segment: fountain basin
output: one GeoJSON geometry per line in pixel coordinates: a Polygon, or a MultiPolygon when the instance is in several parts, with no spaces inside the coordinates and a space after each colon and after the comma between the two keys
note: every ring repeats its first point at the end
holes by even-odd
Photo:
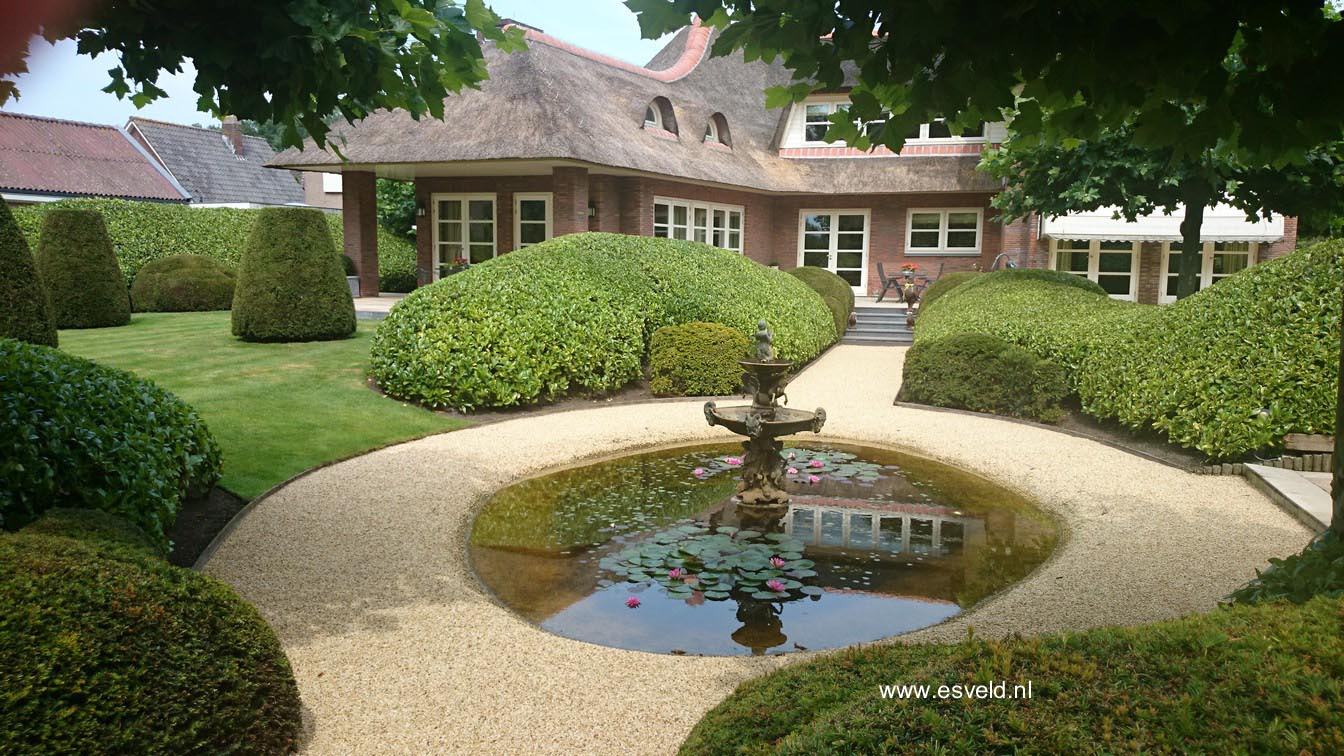
{"type": "Polygon", "coordinates": [[[707,402],[705,406],[706,419],[711,426],[720,426],[740,435],[775,438],[805,431],[820,432],[826,420],[826,413],[821,409],[811,412],[783,407],[776,407],[769,410],[762,410],[752,405],[736,406],[718,408],[714,402],[707,402]],[[752,431],[755,417],[760,417],[759,427],[752,431]]]}

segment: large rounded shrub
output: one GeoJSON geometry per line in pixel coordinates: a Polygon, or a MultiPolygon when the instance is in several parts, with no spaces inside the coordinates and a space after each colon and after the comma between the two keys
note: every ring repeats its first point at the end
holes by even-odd
{"type": "Polygon", "coordinates": [[[354,333],[356,326],[354,306],[344,272],[321,211],[301,208],[265,208],[257,219],[240,265],[233,303],[232,334],[247,341],[276,342],[315,341],[345,338],[354,333]]]}
{"type": "Polygon", "coordinates": [[[678,325],[665,326],[654,332],[650,341],[650,389],[657,396],[720,396],[738,393],[742,386],[743,368],[737,363],[748,356],[749,340],[738,330],[716,323],[692,322],[678,325]]]}
{"type": "Polygon", "coordinates": [[[31,343],[56,346],[58,339],[48,294],[38,273],[29,247],[4,200],[0,198],[0,303],[0,337],[12,338],[31,343]]]}
{"type": "Polygon", "coordinates": [[[1083,363],[1078,382],[1079,397],[1087,412],[1133,427],[1158,429],[1174,442],[1224,460],[1253,451],[1277,447],[1287,433],[1332,434],[1336,431],[1336,395],[1340,341],[1341,284],[1344,280],[1344,241],[1331,241],[1250,268],[1163,309],[1162,316],[1143,330],[1122,333],[1111,349],[1096,351],[1083,363]]]}
{"type": "MultiPolygon", "coordinates": [[[[173,204],[106,199],[70,199],[56,202],[18,207],[13,212],[31,247],[37,244],[42,221],[46,214],[59,209],[92,209],[101,213],[113,242],[122,273],[129,287],[142,266],[156,259],[183,254],[207,255],[235,271],[241,259],[250,233],[261,210],[253,209],[191,207],[173,204]]],[[[409,292],[416,287],[416,251],[414,241],[388,231],[380,225],[377,232],[379,259],[380,290],[387,292],[409,292]]],[[[323,217],[338,249],[342,246],[343,234],[341,213],[324,213],[323,217]]]]}
{"type": "Polygon", "coordinates": [[[55,526],[0,535],[0,691],[0,742],[15,753],[284,754],[295,748],[300,728],[300,702],[290,666],[275,636],[257,612],[225,584],[194,571],[173,567],[137,545],[125,526],[95,520],[81,525],[78,513],[68,513],[55,526]]]}
{"type": "Polygon", "coordinates": [[[956,287],[981,274],[975,271],[958,271],[944,274],[937,279],[925,290],[920,298],[920,308],[926,308],[956,287]]]}
{"type": "Polygon", "coordinates": [[[230,309],[235,289],[235,276],[229,269],[211,258],[194,255],[178,255],[155,260],[141,268],[131,289],[131,298],[135,310],[141,312],[176,312],[222,310],[230,309]]]}
{"type": "Polygon", "coordinates": [[[129,324],[131,312],[129,296],[101,215],[97,211],[60,209],[46,213],[36,254],[37,269],[50,297],[55,323],[58,328],[89,328],[119,326],[129,324]]]}
{"type": "Polygon", "coordinates": [[[12,530],[26,524],[51,507],[71,507],[97,509],[126,517],[163,545],[185,497],[208,491],[219,478],[220,452],[215,440],[194,410],[172,394],[126,372],[104,367],[50,348],[25,344],[11,339],[0,339],[0,525],[12,530]]]}
{"type": "Polygon", "coordinates": [[[1051,422],[1058,420],[1062,414],[1060,402],[1069,394],[1063,371],[1056,365],[996,337],[980,334],[958,334],[931,341],[921,341],[909,350],[904,360],[903,379],[898,398],[905,401],[1036,419],[1051,422]]]}
{"type": "Polygon", "coordinates": [[[831,271],[821,268],[809,266],[800,266],[787,272],[802,281],[824,298],[833,297],[844,305],[846,321],[855,308],[855,297],[853,289],[847,281],[831,271]]]}
{"type": "Polygon", "coordinates": [[[385,392],[400,398],[462,409],[523,405],[577,391],[608,392],[639,378],[649,336],[661,326],[698,321],[721,323],[749,337],[763,317],[774,331],[777,355],[800,363],[811,359],[836,339],[832,319],[821,299],[799,280],[734,253],[692,242],[602,233],[583,233],[559,238],[493,259],[418,290],[396,305],[374,334],[371,371],[385,392]]]}

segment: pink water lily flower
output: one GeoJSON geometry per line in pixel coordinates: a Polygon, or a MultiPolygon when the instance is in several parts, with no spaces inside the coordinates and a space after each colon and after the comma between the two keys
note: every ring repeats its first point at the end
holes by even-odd
{"type": "Polygon", "coordinates": [[[703,476],[705,473],[705,469],[701,467],[696,467],[692,472],[693,475],[698,476],[703,476]]]}
{"type": "Polygon", "coordinates": [[[778,568],[783,568],[786,564],[785,560],[777,556],[775,556],[770,558],[769,562],[773,567],[778,568]]]}
{"type": "Polygon", "coordinates": [[[787,468],[787,474],[792,475],[796,475],[798,472],[797,468],[792,467],[788,467],[790,468],[787,468]]]}
{"type": "Polygon", "coordinates": [[[810,475],[808,479],[808,483],[814,484],[818,483],[821,479],[815,475],[810,475]]]}
{"type": "Polygon", "coordinates": [[[820,468],[824,466],[823,462],[819,460],[814,460],[809,463],[809,467],[814,468],[820,468]]]}
{"type": "Polygon", "coordinates": [[[683,569],[679,567],[673,569],[668,572],[668,577],[674,579],[681,577],[684,573],[683,569]]]}
{"type": "Polygon", "coordinates": [[[731,466],[736,466],[742,464],[742,459],[735,457],[728,457],[724,459],[725,463],[731,466]]]}
{"type": "Polygon", "coordinates": [[[784,584],[778,580],[769,580],[766,584],[767,587],[776,592],[784,592],[784,584]]]}
{"type": "Polygon", "coordinates": [[[641,601],[636,597],[632,596],[626,599],[625,603],[628,608],[636,608],[641,605],[641,601]]]}

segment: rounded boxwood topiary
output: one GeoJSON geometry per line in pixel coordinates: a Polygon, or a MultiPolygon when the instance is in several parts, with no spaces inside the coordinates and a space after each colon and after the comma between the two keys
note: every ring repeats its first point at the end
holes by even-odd
{"type": "Polygon", "coordinates": [[[235,275],[220,263],[210,258],[196,255],[178,255],[155,260],[141,268],[131,289],[131,298],[135,310],[139,312],[177,312],[223,310],[230,309],[235,289],[235,275]]]}
{"type": "Polygon", "coordinates": [[[848,309],[843,301],[834,296],[823,296],[823,301],[831,313],[834,324],[837,339],[843,337],[848,328],[849,322],[849,314],[848,309]]]}
{"type": "Polygon", "coordinates": [[[195,411],[172,394],[126,372],[101,366],[55,349],[0,338],[0,527],[17,529],[53,507],[91,508],[118,514],[136,524],[162,546],[185,497],[206,493],[218,481],[220,465],[219,446],[195,411]]]}
{"type": "Polygon", "coordinates": [[[918,342],[908,351],[904,362],[903,379],[898,398],[905,401],[1056,422],[1062,415],[1060,403],[1068,394],[1066,379],[1061,368],[999,338],[981,334],[959,334],[935,340],[918,342]]]}
{"type": "Polygon", "coordinates": [[[4,303],[0,310],[0,337],[14,338],[31,343],[56,346],[58,338],[48,295],[36,267],[28,245],[5,201],[0,198],[0,302],[4,303]]]}
{"type": "Polygon", "coordinates": [[[849,315],[853,312],[855,307],[855,296],[852,288],[849,283],[835,273],[822,268],[807,266],[801,266],[787,272],[791,275],[800,279],[824,298],[830,296],[843,303],[845,307],[846,323],[849,315]]]}
{"type": "Polygon", "coordinates": [[[266,208],[259,215],[241,261],[233,304],[232,333],[247,341],[274,342],[314,341],[346,338],[354,333],[356,324],[353,300],[324,218],[319,210],[299,208],[266,208]]]}
{"type": "Polygon", "coordinates": [[[941,298],[958,286],[980,275],[977,271],[958,271],[943,274],[926,289],[920,298],[920,308],[927,308],[935,301],[941,298]]]}
{"type": "Polygon", "coordinates": [[[283,754],[293,750],[300,732],[300,702],[292,671],[276,637],[257,612],[224,583],[191,570],[176,568],[135,545],[128,526],[95,521],[81,526],[70,512],[64,522],[0,536],[0,691],[0,742],[21,753],[228,753],[283,754]]]}
{"type": "Polygon", "coordinates": [[[716,323],[693,322],[659,328],[652,336],[650,342],[650,389],[657,396],[721,396],[739,393],[742,386],[743,369],[737,362],[747,357],[750,344],[746,336],[735,329],[716,323]]]}
{"type": "Polygon", "coordinates": [[[565,235],[491,260],[417,290],[400,302],[377,328],[371,350],[372,373],[385,392],[399,398],[465,410],[530,404],[576,391],[609,392],[641,377],[649,336],[661,326],[698,321],[721,323],[751,338],[759,319],[765,318],[774,332],[776,355],[802,364],[836,340],[832,317],[819,297],[797,278],[770,269],[739,254],[693,242],[605,233],[565,235]]]}
{"type": "Polygon", "coordinates": [[[129,296],[101,215],[96,210],[55,209],[45,215],[36,256],[37,268],[49,295],[56,328],[90,328],[120,326],[129,323],[131,313],[129,296]]]}

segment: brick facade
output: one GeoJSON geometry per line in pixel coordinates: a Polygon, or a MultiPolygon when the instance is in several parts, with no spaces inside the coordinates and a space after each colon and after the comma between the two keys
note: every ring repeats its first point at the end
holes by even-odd
{"type": "MultiPolygon", "coordinates": [[[[862,209],[870,212],[868,267],[865,284],[870,295],[881,290],[876,265],[880,261],[889,275],[899,272],[903,263],[914,262],[928,276],[957,271],[988,270],[1001,252],[1020,267],[1051,268],[1049,240],[1040,238],[1041,217],[1034,215],[1003,226],[990,204],[992,192],[894,195],[770,195],[655,178],[590,174],[585,168],[555,167],[550,175],[523,176],[422,178],[415,181],[417,204],[427,210],[418,220],[422,233],[417,234],[419,279],[422,284],[432,281],[433,239],[432,194],[494,194],[496,198],[496,249],[500,254],[514,250],[513,194],[524,192],[552,192],[552,236],[587,230],[651,236],[653,232],[653,203],[659,197],[741,206],[744,210],[744,254],[759,262],[788,270],[799,265],[799,214],[806,209],[862,209]],[[907,214],[913,209],[976,208],[984,214],[978,255],[943,255],[909,254],[906,249],[907,214]]],[[[1140,302],[1157,303],[1160,291],[1161,243],[1143,243],[1140,248],[1137,297],[1140,302]]],[[[1296,247],[1297,218],[1285,218],[1284,241],[1260,248],[1259,260],[1272,259],[1296,247]]]]}
{"type": "Polygon", "coordinates": [[[358,274],[361,296],[376,296],[379,291],[376,200],[376,178],[373,172],[351,171],[343,174],[342,215],[344,242],[344,253],[353,260],[358,274]]]}

